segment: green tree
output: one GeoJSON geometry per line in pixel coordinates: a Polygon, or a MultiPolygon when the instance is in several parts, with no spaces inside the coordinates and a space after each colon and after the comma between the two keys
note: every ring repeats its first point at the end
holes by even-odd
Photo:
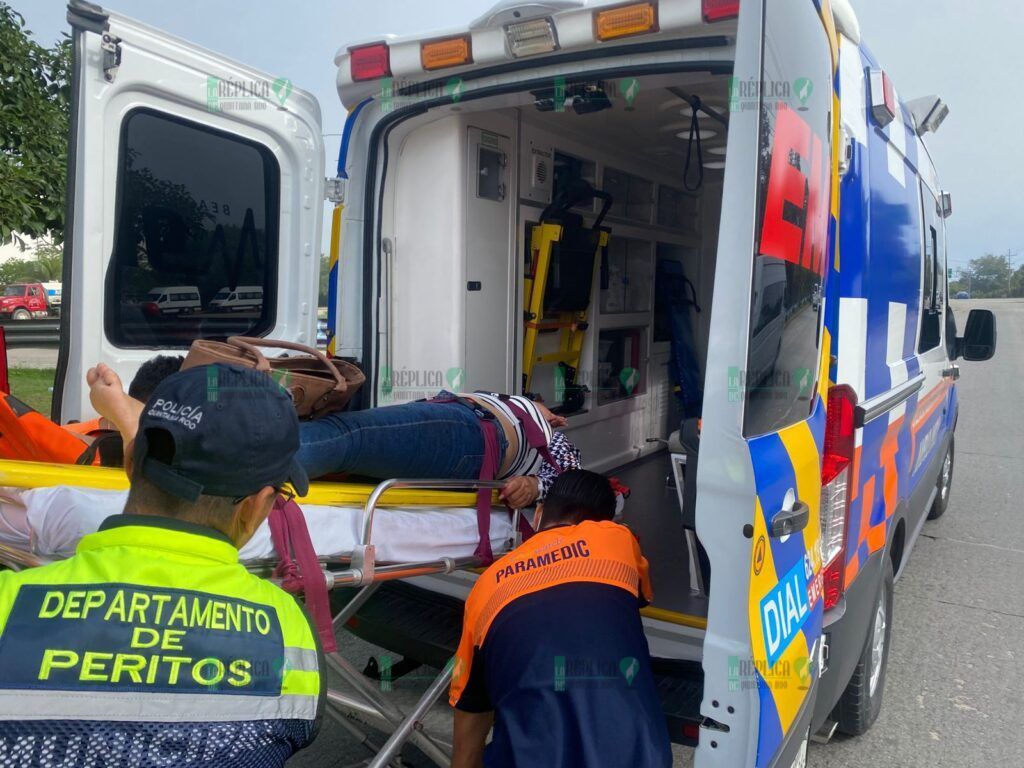
{"type": "Polygon", "coordinates": [[[328,306],[329,280],[329,256],[322,254],[320,260],[319,284],[318,297],[318,307],[324,307],[328,306]]]}
{"type": "Polygon", "coordinates": [[[1010,295],[1014,297],[1024,297],[1024,265],[1021,265],[1012,275],[1010,284],[1011,288],[1010,295]]]}
{"type": "Polygon", "coordinates": [[[5,3],[0,2],[0,147],[0,240],[5,241],[19,233],[38,237],[50,232],[59,242],[63,236],[65,205],[65,188],[70,106],[71,52],[70,40],[66,38],[48,49],[33,40],[22,16],[5,3]]]}
{"type": "Polygon", "coordinates": [[[972,298],[1001,298],[1007,296],[1009,268],[1005,257],[1000,255],[987,254],[978,258],[972,259],[969,266],[961,273],[961,283],[969,283],[972,298]]]}

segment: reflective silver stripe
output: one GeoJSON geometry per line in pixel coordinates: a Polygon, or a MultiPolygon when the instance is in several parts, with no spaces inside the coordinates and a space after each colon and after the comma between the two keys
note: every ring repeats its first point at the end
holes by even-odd
{"type": "Polygon", "coordinates": [[[319,671],[319,661],[317,651],[310,649],[306,649],[294,647],[286,647],[284,650],[284,656],[286,669],[301,671],[308,671],[315,672],[319,671]]]}
{"type": "Polygon", "coordinates": [[[300,719],[314,720],[317,712],[318,697],[309,695],[256,696],[210,693],[156,694],[137,692],[52,691],[0,689],[0,720],[45,720],[54,719],[150,722],[228,722],[252,720],[300,719]]]}

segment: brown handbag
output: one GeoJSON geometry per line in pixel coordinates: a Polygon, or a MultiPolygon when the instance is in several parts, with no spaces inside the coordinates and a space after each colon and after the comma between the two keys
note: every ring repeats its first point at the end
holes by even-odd
{"type": "Polygon", "coordinates": [[[365,381],[365,376],[355,364],[338,357],[329,358],[319,350],[290,341],[234,336],[223,342],[208,340],[197,340],[193,342],[181,369],[217,363],[233,364],[267,373],[287,390],[291,396],[299,418],[315,419],[343,409],[365,381]],[[287,349],[302,353],[296,356],[267,358],[258,347],[287,349]]]}

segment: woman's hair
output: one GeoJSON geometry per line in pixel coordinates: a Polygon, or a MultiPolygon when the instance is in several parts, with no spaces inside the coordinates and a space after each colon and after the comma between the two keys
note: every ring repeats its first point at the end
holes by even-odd
{"type": "Polygon", "coordinates": [[[549,489],[543,504],[543,518],[546,523],[578,523],[587,520],[610,520],[614,517],[616,505],[615,494],[607,478],[594,472],[580,469],[571,469],[558,476],[549,489]]]}

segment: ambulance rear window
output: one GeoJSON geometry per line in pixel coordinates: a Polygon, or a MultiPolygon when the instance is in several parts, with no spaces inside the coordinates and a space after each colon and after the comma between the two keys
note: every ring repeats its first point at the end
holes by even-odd
{"type": "Polygon", "coordinates": [[[105,328],[108,338],[119,347],[186,347],[197,338],[222,339],[232,335],[263,335],[274,325],[278,247],[277,225],[280,190],[280,168],[270,149],[258,143],[150,109],[136,109],[125,117],[121,133],[115,242],[107,278],[105,328]],[[264,301],[255,301],[236,312],[224,313],[209,305],[224,287],[262,285],[264,301]],[[158,301],[161,286],[186,286],[190,289],[170,291],[170,303],[158,301]]]}
{"type": "Polygon", "coordinates": [[[730,371],[730,387],[741,388],[745,395],[744,434],[753,436],[776,431],[808,417],[813,405],[818,368],[823,284],[826,268],[830,198],[830,159],[831,55],[820,17],[811,3],[804,3],[797,13],[788,5],[765,3],[765,41],[759,102],[760,120],[757,215],[747,363],[745,369],[730,371]]]}

